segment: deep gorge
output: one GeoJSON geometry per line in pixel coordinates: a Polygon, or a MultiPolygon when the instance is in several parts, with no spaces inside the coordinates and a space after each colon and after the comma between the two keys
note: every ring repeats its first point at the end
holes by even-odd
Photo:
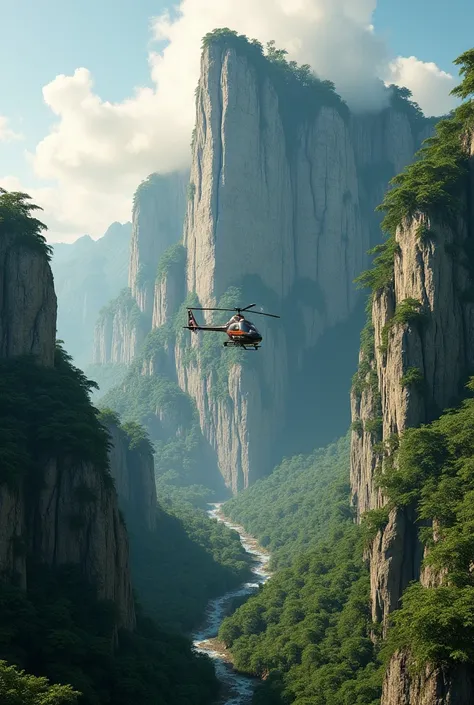
{"type": "MultiPolygon", "coordinates": [[[[127,287],[123,288],[126,226],[111,229],[99,252],[120,242],[114,266],[101,262],[118,294],[101,309],[94,328],[83,320],[84,345],[61,323],[74,348],[74,358],[56,334],[58,301],[51,266],[80,273],[85,260],[57,259],[29,196],[0,190],[0,657],[0,699],[8,692],[46,693],[50,703],[208,705],[230,695],[221,689],[223,670],[191,644],[213,634],[201,633],[207,608],[232,595],[231,606],[217,633],[245,684],[239,701],[260,705],[469,705],[474,702],[472,633],[473,603],[473,350],[474,49],[458,58],[461,76],[457,94],[465,102],[445,119],[426,119],[407,91],[388,86],[389,106],[374,115],[353,115],[331,85],[285,59],[285,54],[224,29],[204,37],[190,171],[148,177],[136,190],[132,215],[127,287]],[[282,316],[280,323],[262,321],[263,347],[255,356],[223,348],[219,336],[192,336],[184,329],[187,305],[232,307],[252,302],[282,316]],[[249,596],[253,565],[237,533],[208,515],[209,503],[218,503],[228,520],[244,528],[271,556],[272,578],[249,596]]],[[[86,301],[102,273],[80,284],[86,301]]]]}

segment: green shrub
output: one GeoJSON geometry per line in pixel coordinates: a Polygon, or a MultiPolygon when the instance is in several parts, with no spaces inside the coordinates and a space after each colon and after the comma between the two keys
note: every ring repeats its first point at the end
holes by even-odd
{"type": "Polygon", "coordinates": [[[402,609],[393,615],[393,625],[389,633],[388,644],[384,651],[387,659],[396,649],[406,649],[410,657],[410,667],[413,672],[423,672],[427,664],[448,665],[455,663],[474,663],[474,586],[460,588],[446,585],[434,588],[427,588],[416,582],[406,590],[402,599],[402,609]]]}
{"type": "Polygon", "coordinates": [[[364,536],[364,543],[366,546],[370,545],[375,538],[378,532],[384,529],[388,523],[390,509],[387,505],[381,508],[370,510],[362,515],[362,529],[364,536]]]}
{"type": "Polygon", "coordinates": [[[423,323],[425,319],[425,315],[422,311],[422,303],[412,298],[407,298],[397,304],[395,312],[391,319],[385,325],[382,330],[380,350],[383,354],[387,352],[388,348],[389,331],[396,325],[419,325],[423,323]]]}
{"type": "Polygon", "coordinates": [[[381,291],[391,284],[393,280],[394,268],[394,255],[398,253],[400,248],[393,235],[383,243],[376,246],[368,252],[372,255],[377,255],[373,262],[372,268],[362,273],[356,278],[355,283],[361,288],[370,288],[374,292],[381,291]]]}
{"type": "Polygon", "coordinates": [[[415,367],[409,367],[401,378],[400,383],[401,387],[412,387],[420,392],[423,391],[425,382],[423,373],[419,368],[415,367]]]}
{"type": "MultiPolygon", "coordinates": [[[[186,248],[180,243],[176,243],[165,250],[159,261],[156,276],[157,282],[161,281],[173,265],[174,267],[179,266],[183,271],[183,276],[186,258],[186,248]]],[[[194,198],[195,187],[193,184],[194,188],[193,195],[194,198]]],[[[188,196],[189,194],[189,189],[191,183],[188,187],[188,196]]]]}
{"type": "Polygon", "coordinates": [[[369,419],[365,422],[364,427],[365,431],[373,436],[377,436],[381,433],[383,426],[383,421],[382,417],[376,417],[378,418],[369,419]]]}

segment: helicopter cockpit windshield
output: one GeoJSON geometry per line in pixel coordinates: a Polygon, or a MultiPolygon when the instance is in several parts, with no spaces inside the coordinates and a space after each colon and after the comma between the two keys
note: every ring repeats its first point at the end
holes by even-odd
{"type": "Polygon", "coordinates": [[[240,322],[240,330],[246,333],[257,333],[257,330],[255,326],[251,323],[245,320],[241,321],[240,322]]]}

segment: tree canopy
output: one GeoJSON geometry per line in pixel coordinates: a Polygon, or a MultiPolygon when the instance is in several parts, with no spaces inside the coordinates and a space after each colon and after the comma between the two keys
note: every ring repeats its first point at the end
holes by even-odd
{"type": "Polygon", "coordinates": [[[46,239],[42,233],[47,229],[46,225],[34,217],[32,213],[42,209],[31,202],[31,198],[28,194],[21,192],[9,192],[0,187],[0,237],[10,235],[15,237],[16,242],[40,253],[49,261],[52,255],[52,248],[47,243],[46,239]]]}

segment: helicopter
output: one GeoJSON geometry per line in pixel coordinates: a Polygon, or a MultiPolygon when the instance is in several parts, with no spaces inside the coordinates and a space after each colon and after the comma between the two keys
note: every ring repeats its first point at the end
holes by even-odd
{"type": "MultiPolygon", "coordinates": [[[[243,314],[257,305],[254,303],[244,308],[207,308],[191,307],[187,309],[188,313],[188,326],[183,327],[195,333],[199,331],[207,331],[222,332],[227,334],[230,339],[223,343],[224,347],[237,347],[246,350],[259,350],[262,336],[253,323],[247,320],[243,314]],[[223,311],[236,312],[226,324],[218,326],[200,326],[195,319],[193,312],[197,310],[204,311],[223,311]]],[[[267,317],[281,318],[278,315],[262,312],[252,311],[251,314],[269,316],[267,317]]]]}

